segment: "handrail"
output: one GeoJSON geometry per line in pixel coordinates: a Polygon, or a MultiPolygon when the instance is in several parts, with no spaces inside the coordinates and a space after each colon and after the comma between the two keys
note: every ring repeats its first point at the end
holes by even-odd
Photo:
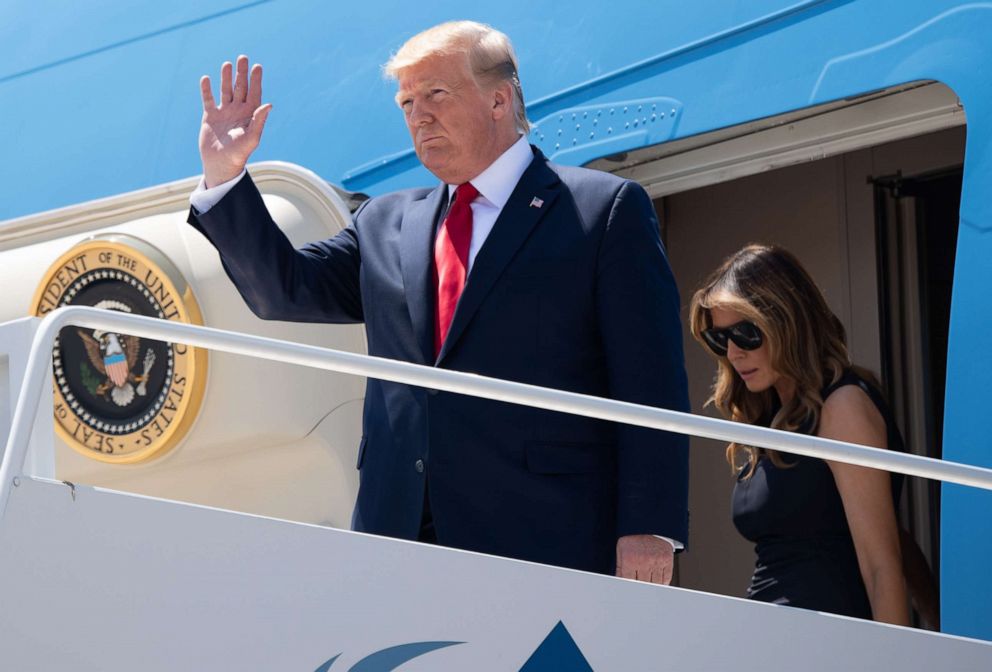
{"type": "Polygon", "coordinates": [[[369,377],[655,429],[756,446],[992,490],[992,469],[984,468],[925,457],[641,405],[387,359],[113,311],[77,306],[58,308],[44,317],[31,346],[23,387],[16,406],[0,472],[0,520],[4,514],[11,490],[22,473],[32,423],[36,415],[54,341],[60,329],[66,325],[107,329],[138,336],[316,368],[369,377]]]}

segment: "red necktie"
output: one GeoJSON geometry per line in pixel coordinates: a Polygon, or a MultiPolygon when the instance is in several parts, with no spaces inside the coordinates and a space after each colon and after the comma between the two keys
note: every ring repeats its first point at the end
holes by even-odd
{"type": "Polygon", "coordinates": [[[472,211],[470,205],[479,194],[478,190],[470,183],[464,183],[456,188],[453,202],[436,238],[434,249],[436,292],[435,313],[435,359],[439,354],[443,343],[448,333],[459,298],[464,288],[467,274],[472,230],[472,211]]]}

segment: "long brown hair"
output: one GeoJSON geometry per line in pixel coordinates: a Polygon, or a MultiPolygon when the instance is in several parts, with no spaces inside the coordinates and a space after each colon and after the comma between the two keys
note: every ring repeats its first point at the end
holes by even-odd
{"type": "MultiPolygon", "coordinates": [[[[774,428],[792,431],[816,431],[823,403],[821,389],[837,381],[851,365],[844,326],[828,306],[821,292],[794,255],[780,247],[751,244],[745,247],[725,260],[693,296],[690,309],[691,334],[703,344],[701,332],[712,326],[710,309],[718,308],[735,311],[756,325],[763,333],[772,368],[795,383],[795,396],[775,411],[777,397],[773,387],[759,393],[751,393],[726,358],[716,356],[718,369],[709,403],[713,403],[725,417],[751,424],[766,422],[774,428]]],[[[735,470],[749,463],[748,476],[753,473],[760,453],[757,448],[733,443],[727,448],[727,459],[735,470]]],[[[778,466],[786,466],[780,455],[769,449],[768,456],[778,466]]]]}

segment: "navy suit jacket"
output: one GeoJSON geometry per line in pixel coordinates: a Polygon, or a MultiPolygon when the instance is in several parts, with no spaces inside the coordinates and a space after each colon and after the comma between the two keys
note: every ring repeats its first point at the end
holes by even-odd
{"type": "MultiPolygon", "coordinates": [[[[440,355],[434,360],[432,250],[436,225],[446,198],[446,186],[397,192],[368,200],[355,212],[352,224],[335,237],[295,250],[272,221],[253,183],[247,177],[205,214],[191,213],[190,220],[219,250],[224,267],[251,309],[263,319],[335,323],[364,322],[372,355],[684,411],[688,408],[677,289],[663,248],[652,203],[640,185],[600,172],[551,164],[535,149],[535,158],[522,177],[475,260],[440,355]]],[[[373,379],[368,380],[358,467],[362,471],[353,527],[357,530],[416,540],[427,487],[437,538],[443,545],[592,571],[612,572],[617,538],[629,534],[657,534],[687,542],[687,437],[373,379]]]]}

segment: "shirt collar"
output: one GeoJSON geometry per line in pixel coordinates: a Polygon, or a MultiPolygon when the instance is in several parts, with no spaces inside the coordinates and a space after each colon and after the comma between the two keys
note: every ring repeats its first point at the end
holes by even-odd
{"type": "MultiPolygon", "coordinates": [[[[481,173],[470,181],[483,197],[499,209],[503,208],[523,174],[532,161],[534,156],[526,137],[522,136],[481,173]]],[[[448,185],[448,195],[450,199],[457,185],[448,185]]]]}

